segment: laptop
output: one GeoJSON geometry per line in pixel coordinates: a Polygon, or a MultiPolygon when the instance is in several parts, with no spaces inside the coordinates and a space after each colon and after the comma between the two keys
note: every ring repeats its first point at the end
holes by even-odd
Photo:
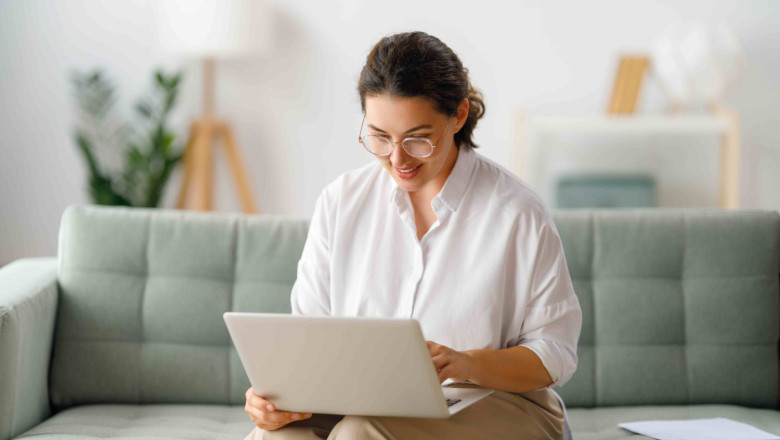
{"type": "Polygon", "coordinates": [[[317,317],[281,314],[226,312],[223,317],[242,364],[256,394],[273,402],[278,410],[297,412],[348,415],[447,418],[491,394],[493,390],[482,388],[470,383],[454,383],[444,386],[440,383],[418,322],[413,319],[356,317],[317,317]]]}

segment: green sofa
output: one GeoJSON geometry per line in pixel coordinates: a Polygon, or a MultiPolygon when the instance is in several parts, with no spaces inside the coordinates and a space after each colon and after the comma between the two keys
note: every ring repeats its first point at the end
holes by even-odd
{"type": "MultiPolygon", "coordinates": [[[[223,311],[290,312],[289,295],[307,230],[307,221],[286,217],[74,205],[66,209],[61,220],[58,257],[17,260],[0,269],[0,440],[15,438],[60,439],[129,438],[188,439],[242,439],[254,426],[243,411],[244,393],[249,384],[222,320],[223,311]]],[[[577,373],[558,391],[567,404],[569,425],[575,439],[641,438],[617,427],[617,423],[637,420],[728,417],[780,435],[778,344],[780,333],[780,215],[768,211],[673,210],[636,210],[628,211],[559,211],[554,214],[583,314],[577,373]]]]}

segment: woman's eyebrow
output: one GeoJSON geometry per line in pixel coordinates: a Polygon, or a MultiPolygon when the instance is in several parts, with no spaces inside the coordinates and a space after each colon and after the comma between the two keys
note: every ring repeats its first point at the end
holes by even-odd
{"type": "MultiPolygon", "coordinates": [[[[422,125],[415,127],[414,127],[406,131],[404,134],[410,133],[424,128],[432,128],[432,125],[428,124],[424,125],[422,125]]],[[[387,132],[377,127],[372,124],[368,124],[368,128],[369,127],[375,130],[383,133],[387,133],[387,132]]]]}

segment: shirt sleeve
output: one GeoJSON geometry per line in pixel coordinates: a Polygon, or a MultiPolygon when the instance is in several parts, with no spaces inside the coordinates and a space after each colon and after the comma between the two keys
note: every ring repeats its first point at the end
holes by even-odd
{"type": "Polygon", "coordinates": [[[300,260],[297,267],[297,277],[291,292],[291,307],[293,315],[321,315],[326,316],[331,314],[330,305],[330,258],[328,234],[329,228],[327,193],[323,191],[316,201],[314,211],[300,260]]]}
{"type": "Polygon", "coordinates": [[[545,388],[561,386],[571,378],[577,367],[577,346],[582,324],[582,315],[579,303],[573,288],[559,235],[551,219],[547,216],[547,221],[542,224],[537,240],[536,253],[531,259],[530,290],[526,304],[524,317],[517,345],[526,346],[538,355],[554,382],[545,388]]]}

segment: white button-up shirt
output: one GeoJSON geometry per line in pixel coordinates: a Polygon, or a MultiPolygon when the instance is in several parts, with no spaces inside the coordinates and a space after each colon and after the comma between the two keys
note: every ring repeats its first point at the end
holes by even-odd
{"type": "Polygon", "coordinates": [[[563,385],[575,371],[577,364],[577,344],[581,327],[581,310],[572,285],[558,232],[541,199],[522,181],[504,168],[470,149],[461,147],[456,162],[441,191],[431,202],[437,220],[420,241],[417,237],[414,213],[408,193],[398,187],[386,170],[377,162],[343,174],[325,188],[317,200],[308,235],[298,267],[298,276],[291,293],[292,313],[307,315],[360,316],[415,318],[420,322],[424,338],[460,351],[475,349],[502,349],[518,345],[526,346],[538,355],[554,382],[549,387],[563,385]]]}

